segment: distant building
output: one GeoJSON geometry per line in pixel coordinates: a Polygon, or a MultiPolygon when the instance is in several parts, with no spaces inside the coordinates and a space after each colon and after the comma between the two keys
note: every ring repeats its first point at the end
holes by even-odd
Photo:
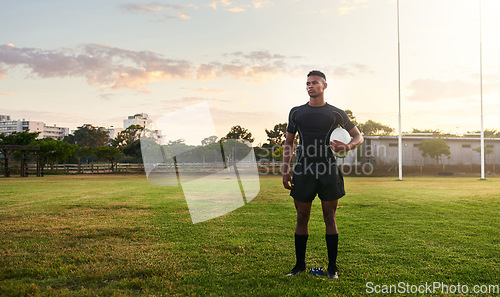
{"type": "Polygon", "coordinates": [[[111,126],[112,127],[104,129],[109,133],[110,140],[111,139],[115,139],[118,135],[118,134],[125,129],[121,128],[115,128],[111,126]]]}
{"type": "MultiPolygon", "coordinates": [[[[355,162],[354,158],[359,155],[363,162],[369,162],[375,165],[392,166],[398,163],[398,136],[364,136],[365,141],[359,149],[362,151],[358,154],[349,154],[350,159],[345,160],[347,164],[355,162]]],[[[468,137],[439,137],[445,140],[450,148],[450,156],[443,159],[445,165],[477,165],[481,164],[479,152],[473,151],[480,146],[480,138],[468,137]]],[[[420,143],[424,140],[434,138],[431,136],[403,136],[402,139],[403,166],[417,166],[432,165],[436,164],[436,160],[427,156],[423,158],[422,153],[419,149],[420,143]]],[[[491,164],[497,164],[500,160],[500,138],[485,138],[485,147],[494,151],[485,156],[486,163],[491,164]]]]}
{"type": "Polygon", "coordinates": [[[55,125],[51,126],[46,125],[44,122],[36,121],[24,120],[12,120],[9,115],[0,115],[0,133],[5,133],[3,134],[9,135],[15,132],[22,132],[24,131],[32,133],[39,133],[38,139],[46,138],[61,139],[68,135],[69,135],[69,128],[59,127],[55,125]]]}
{"type": "MultiPolygon", "coordinates": [[[[132,125],[138,125],[142,127],[147,128],[150,124],[154,123],[153,122],[146,113],[139,113],[141,114],[136,114],[132,116],[128,116],[128,118],[124,120],[123,119],[123,124],[124,130],[132,125]]],[[[152,132],[157,140],[158,144],[163,144],[163,140],[162,131],[160,130],[153,130],[152,132]]]]}
{"type": "Polygon", "coordinates": [[[50,126],[44,124],[44,127],[42,132],[39,136],[39,138],[48,138],[59,139],[63,139],[64,137],[69,135],[69,128],[63,127],[57,127],[56,125],[50,126]]]}
{"type": "Polygon", "coordinates": [[[151,118],[150,120],[148,114],[142,113],[138,114],[136,114],[132,116],[128,116],[128,118],[124,120],[123,121],[123,128],[125,129],[132,125],[138,125],[144,127],[146,127],[153,122],[152,121],[151,118]]]}
{"type": "Polygon", "coordinates": [[[9,115],[0,115],[0,122],[6,121],[10,121],[11,119],[9,115]]]}

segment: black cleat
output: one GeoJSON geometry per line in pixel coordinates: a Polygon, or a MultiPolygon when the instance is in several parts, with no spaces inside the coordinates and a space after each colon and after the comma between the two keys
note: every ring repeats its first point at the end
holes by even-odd
{"type": "Polygon", "coordinates": [[[286,274],[286,276],[294,276],[300,273],[305,271],[306,269],[306,267],[304,266],[298,266],[296,265],[291,271],[290,273],[286,274]]]}
{"type": "Polygon", "coordinates": [[[328,270],[327,275],[328,279],[337,279],[338,277],[338,272],[335,270],[328,270]]]}

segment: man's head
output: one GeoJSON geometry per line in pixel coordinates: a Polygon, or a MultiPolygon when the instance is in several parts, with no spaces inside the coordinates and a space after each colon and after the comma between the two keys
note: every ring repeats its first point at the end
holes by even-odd
{"type": "Polygon", "coordinates": [[[326,77],[324,73],[318,70],[313,70],[308,73],[307,77],[314,76],[312,75],[317,76],[318,76],[324,79],[325,83],[326,81],[326,77]]]}
{"type": "Polygon", "coordinates": [[[308,93],[311,98],[322,96],[323,96],[324,90],[327,87],[326,78],[325,74],[322,72],[317,70],[313,70],[308,73],[307,78],[306,89],[308,93]]]}

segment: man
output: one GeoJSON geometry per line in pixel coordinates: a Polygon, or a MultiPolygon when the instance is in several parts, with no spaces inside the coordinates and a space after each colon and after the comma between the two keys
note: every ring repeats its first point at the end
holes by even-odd
{"type": "Polygon", "coordinates": [[[290,112],[284,148],[283,167],[283,184],[285,188],[291,190],[289,194],[293,197],[297,215],[295,239],[296,264],[288,275],[293,276],[306,270],[305,257],[308,234],[308,224],[312,202],[317,194],[321,200],[324,221],[326,228],[326,242],[329,261],[327,273],[328,278],[338,278],[338,272],[336,263],[338,246],[338,233],[335,216],[339,198],[345,195],[343,177],[337,166],[330,148],[336,152],[348,151],[357,147],[363,142],[363,138],[359,131],[349,119],[345,112],[325,102],[324,92],[327,87],[326,76],[321,71],[313,70],[307,76],[306,89],[310,98],[308,103],[292,108],[290,112]],[[329,141],[331,132],[339,126],[347,130],[353,138],[348,144],[337,141],[329,141]],[[294,139],[298,131],[302,148],[293,171],[293,179],[290,174],[290,162],[293,152],[294,139]]]}

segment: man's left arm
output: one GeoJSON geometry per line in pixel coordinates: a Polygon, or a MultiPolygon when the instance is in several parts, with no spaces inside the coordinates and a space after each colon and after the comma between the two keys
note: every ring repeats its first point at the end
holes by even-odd
{"type": "Polygon", "coordinates": [[[355,125],[351,130],[348,131],[352,139],[347,146],[348,146],[348,150],[352,150],[356,148],[361,145],[364,141],[364,139],[359,130],[355,125]]]}

